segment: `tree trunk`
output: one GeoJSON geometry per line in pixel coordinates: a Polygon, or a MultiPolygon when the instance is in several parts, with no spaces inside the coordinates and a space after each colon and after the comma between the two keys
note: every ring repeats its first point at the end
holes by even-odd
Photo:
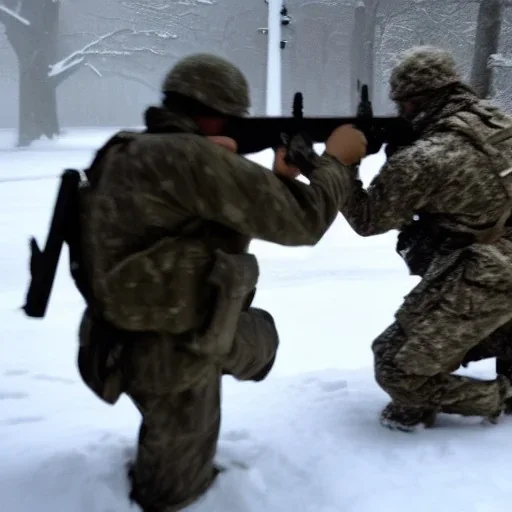
{"type": "MultiPolygon", "coordinates": [[[[6,34],[18,58],[19,74],[19,107],[18,146],[29,146],[31,142],[43,136],[52,138],[59,133],[59,128],[57,112],[56,89],[59,81],[52,77],[47,76],[50,70],[49,65],[55,61],[56,55],[59,3],[51,0],[25,0],[17,13],[25,22],[20,20],[13,16],[3,14],[0,20],[5,24],[6,34]]],[[[10,2],[14,11],[16,2],[10,2]]]]}
{"type": "Polygon", "coordinates": [[[490,96],[492,87],[492,71],[488,64],[490,56],[498,52],[500,34],[503,18],[503,9],[502,0],[481,0],[478,14],[474,53],[471,76],[471,83],[478,95],[482,98],[487,98],[490,96]]]}
{"type": "Polygon", "coordinates": [[[48,67],[47,60],[37,52],[31,60],[28,55],[19,54],[19,111],[18,146],[28,146],[32,142],[44,136],[50,139],[59,134],[59,127],[57,113],[56,90],[55,83],[48,75],[48,67]]]}

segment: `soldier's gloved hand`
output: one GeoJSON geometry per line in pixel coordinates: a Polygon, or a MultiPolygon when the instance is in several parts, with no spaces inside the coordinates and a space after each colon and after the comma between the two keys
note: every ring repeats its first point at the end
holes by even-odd
{"type": "Polygon", "coordinates": [[[289,165],[298,169],[302,175],[310,179],[312,174],[319,163],[320,156],[315,152],[311,138],[306,133],[300,132],[287,138],[285,162],[289,165]]]}
{"type": "Polygon", "coordinates": [[[366,154],[367,146],[367,140],[363,133],[350,125],[342,125],[334,130],[326,141],[326,147],[325,152],[335,158],[344,165],[353,165],[359,163],[366,154]]]}
{"type": "Polygon", "coordinates": [[[216,144],[225,148],[234,153],[236,153],[238,147],[237,142],[233,139],[229,137],[223,136],[208,136],[207,139],[216,144]]]}
{"type": "Polygon", "coordinates": [[[275,149],[275,154],[273,167],[273,171],[277,174],[281,176],[293,179],[301,174],[300,170],[295,166],[286,162],[285,158],[287,154],[287,149],[284,147],[279,147],[275,149]]]}

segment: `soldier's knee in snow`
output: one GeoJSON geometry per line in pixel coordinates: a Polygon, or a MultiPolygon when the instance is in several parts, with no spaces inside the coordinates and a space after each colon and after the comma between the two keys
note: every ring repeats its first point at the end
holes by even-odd
{"type": "Polygon", "coordinates": [[[379,386],[389,394],[394,397],[400,397],[404,402],[414,404],[419,397],[416,391],[425,381],[424,377],[405,373],[397,364],[394,357],[381,359],[375,366],[375,379],[379,386]]]}

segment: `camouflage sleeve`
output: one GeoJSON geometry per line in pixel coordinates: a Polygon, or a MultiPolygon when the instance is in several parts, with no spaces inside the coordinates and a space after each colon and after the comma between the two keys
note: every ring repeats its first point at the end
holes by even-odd
{"type": "Polygon", "coordinates": [[[433,148],[429,148],[427,143],[420,145],[403,149],[391,156],[366,190],[361,182],[356,176],[354,186],[350,197],[340,210],[354,231],[362,236],[369,236],[381,234],[394,229],[399,229],[406,223],[410,222],[414,214],[428,203],[431,194],[439,184],[438,182],[433,148]]]}
{"type": "Polygon", "coordinates": [[[172,151],[167,153],[176,155],[170,182],[168,176],[162,183],[170,200],[178,201],[181,207],[189,213],[227,226],[249,237],[289,246],[308,245],[316,244],[334,221],[348,197],[353,182],[352,169],[344,166],[331,156],[324,154],[319,160],[319,164],[310,179],[310,185],[297,180],[283,178],[244,157],[230,152],[201,137],[183,134],[181,144],[176,144],[172,151]]]}

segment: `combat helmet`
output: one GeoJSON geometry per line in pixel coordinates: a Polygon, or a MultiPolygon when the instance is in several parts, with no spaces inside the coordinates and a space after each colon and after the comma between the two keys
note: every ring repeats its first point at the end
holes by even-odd
{"type": "Polygon", "coordinates": [[[389,82],[390,86],[390,98],[394,101],[403,101],[411,98],[425,95],[453,84],[461,83],[461,78],[456,69],[456,64],[451,54],[441,49],[430,46],[420,46],[412,48],[404,53],[401,60],[392,71],[389,82]]]}
{"type": "Polygon", "coordinates": [[[241,117],[247,114],[250,106],[249,87],[247,80],[241,70],[228,61],[216,55],[205,53],[198,53],[184,57],[178,61],[165,77],[162,88],[164,94],[175,93],[192,99],[224,115],[241,117]]]}

